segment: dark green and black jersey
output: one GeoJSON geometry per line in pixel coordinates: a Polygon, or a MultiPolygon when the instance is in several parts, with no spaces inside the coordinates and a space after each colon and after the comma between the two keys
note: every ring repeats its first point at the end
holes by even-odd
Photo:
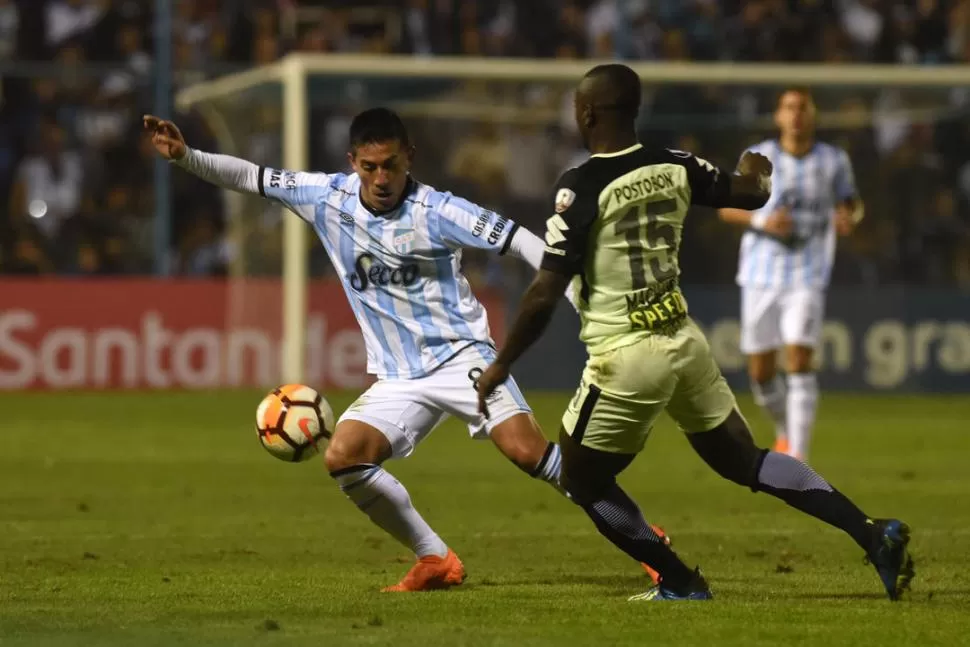
{"type": "Polygon", "coordinates": [[[678,285],[679,270],[678,257],[684,220],[691,205],[724,206],[730,192],[730,176],[703,159],[686,152],[663,149],[648,149],[639,144],[612,154],[592,155],[587,162],[566,172],[557,183],[554,201],[555,214],[547,221],[546,248],[541,268],[575,278],[582,324],[581,337],[592,355],[633,343],[645,335],[671,329],[686,318],[687,307],[678,285]]]}

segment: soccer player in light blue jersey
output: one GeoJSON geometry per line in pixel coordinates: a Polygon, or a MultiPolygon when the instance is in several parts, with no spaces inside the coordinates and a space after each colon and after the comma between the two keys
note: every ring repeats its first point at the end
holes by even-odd
{"type": "Polygon", "coordinates": [[[820,340],[824,319],[825,295],[834,261],[836,234],[849,235],[862,216],[862,204],[857,192],[851,163],[845,150],[815,139],[815,106],[810,92],[803,88],[791,88],[780,93],[775,115],[780,137],[761,142],[748,150],[766,156],[773,165],[771,196],[765,206],[753,212],[722,208],[721,219],[748,227],[741,244],[737,282],[741,288],[741,350],[747,355],[753,395],[775,423],[776,450],[806,460],[815,419],[819,392],[813,361],[814,351],[820,340]],[[776,372],[776,355],[783,346],[788,384],[776,372]]]}
{"type": "Polygon", "coordinates": [[[461,249],[471,247],[517,256],[538,270],[545,244],[535,235],[490,210],[418,182],[409,174],[414,151],[402,120],[390,110],[377,108],[358,114],[351,124],[349,160],[354,173],[319,173],[266,168],[229,156],[206,153],[188,148],[175,124],[147,115],[143,121],[159,154],[182,168],[222,188],[260,196],[282,204],[313,227],[333,263],[364,336],[368,371],[379,379],[340,418],[324,455],[328,470],[344,492],[379,527],[416,553],[418,562],[399,583],[384,590],[411,592],[459,585],[466,576],[462,562],[414,508],[406,488],[381,466],[386,459],[408,456],[450,414],[465,422],[473,438],[491,438],[500,451],[521,469],[559,489],[560,449],[545,439],[517,385],[511,379],[492,395],[488,420],[479,413],[475,381],[496,355],[485,312],[461,271],[461,249]]]}

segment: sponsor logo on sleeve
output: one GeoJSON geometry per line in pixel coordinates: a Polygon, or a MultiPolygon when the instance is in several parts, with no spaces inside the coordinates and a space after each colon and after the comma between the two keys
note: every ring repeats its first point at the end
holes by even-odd
{"type": "Polygon", "coordinates": [[[297,187],[296,173],[291,171],[286,171],[275,169],[270,169],[269,184],[270,188],[280,188],[282,187],[288,190],[295,190],[297,187]]]}

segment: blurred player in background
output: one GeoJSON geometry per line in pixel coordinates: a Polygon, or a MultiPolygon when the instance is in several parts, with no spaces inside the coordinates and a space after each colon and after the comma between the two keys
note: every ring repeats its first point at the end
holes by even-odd
{"type": "Polygon", "coordinates": [[[813,360],[824,322],[825,296],[835,256],[835,235],[849,235],[862,217],[862,204],[857,194],[851,163],[845,151],[815,139],[815,106],[809,90],[794,87],[780,93],[774,118],[781,135],[748,149],[768,157],[773,165],[771,196],[765,206],[753,212],[723,208],[719,213],[723,220],[748,227],[741,244],[737,282],[741,287],[741,349],[748,357],[749,373],[756,402],[768,412],[776,429],[775,450],[806,460],[812,431],[815,422],[819,391],[813,360]],[[777,373],[776,357],[783,346],[787,385],[777,373]]]}
{"type": "Polygon", "coordinates": [[[349,160],[354,173],[313,173],[265,168],[237,158],[190,149],[175,124],[147,115],[143,121],[159,154],[182,168],[220,187],[276,200],[315,228],[336,270],[364,336],[368,371],[379,378],[340,418],[325,453],[326,466],[345,494],[377,525],[415,553],[419,561],[399,583],[384,590],[411,592],[459,585],[465,577],[464,565],[414,508],[406,488],[380,466],[388,459],[408,456],[450,414],[465,422],[473,438],[491,438],[500,451],[521,469],[559,490],[560,449],[543,437],[517,385],[511,380],[489,399],[494,414],[487,420],[479,414],[474,383],[495,354],[484,309],[460,270],[461,248],[482,248],[499,254],[512,253],[537,269],[545,248],[540,238],[494,212],[416,181],[410,174],[414,151],[403,123],[395,113],[378,107],[358,114],[351,124],[349,160]]]}
{"type": "Polygon", "coordinates": [[[580,335],[590,355],[578,390],[564,413],[560,434],[563,485],[608,540],[635,559],[659,572],[659,585],[633,599],[652,600],[711,599],[710,589],[699,571],[690,569],[659,537],[615,479],[644,447],[654,422],[665,409],[685,433],[693,449],[719,475],[754,491],[764,492],[849,534],[873,562],[890,598],[896,600],[913,576],[908,527],[897,519],[873,520],[807,465],[791,456],[758,448],[702,333],[687,315],[687,305],[679,287],[679,251],[684,221],[691,204],[756,210],[768,201],[772,165],[763,155],[747,152],[742,158],[734,176],[687,152],[647,148],[638,142],[635,125],[641,98],[640,78],[627,66],[614,64],[595,67],[581,81],[576,96],[576,120],[591,158],[565,173],[557,184],[552,217],[547,221],[546,250],[539,273],[526,292],[506,343],[478,383],[481,411],[489,410],[488,396],[508,379],[511,365],[544,332],[560,295],[571,281],[579,286],[580,335]]]}

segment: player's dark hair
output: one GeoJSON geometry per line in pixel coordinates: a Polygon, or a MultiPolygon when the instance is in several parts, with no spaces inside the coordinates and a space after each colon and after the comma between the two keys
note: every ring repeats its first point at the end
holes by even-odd
{"type": "Polygon", "coordinates": [[[786,86],[776,95],[775,106],[776,108],[780,107],[782,99],[789,93],[795,93],[806,97],[810,101],[814,104],[814,97],[810,88],[806,86],[786,86]]]}
{"type": "Polygon", "coordinates": [[[354,117],[350,127],[350,143],[351,151],[364,144],[398,141],[402,147],[408,147],[410,143],[407,130],[401,118],[392,110],[382,107],[378,107],[363,111],[354,117]]]}
{"type": "Polygon", "coordinates": [[[641,80],[635,71],[626,65],[615,63],[595,66],[585,76],[597,81],[600,89],[592,100],[593,107],[602,110],[615,110],[621,118],[636,119],[641,104],[642,92],[641,80]]]}

